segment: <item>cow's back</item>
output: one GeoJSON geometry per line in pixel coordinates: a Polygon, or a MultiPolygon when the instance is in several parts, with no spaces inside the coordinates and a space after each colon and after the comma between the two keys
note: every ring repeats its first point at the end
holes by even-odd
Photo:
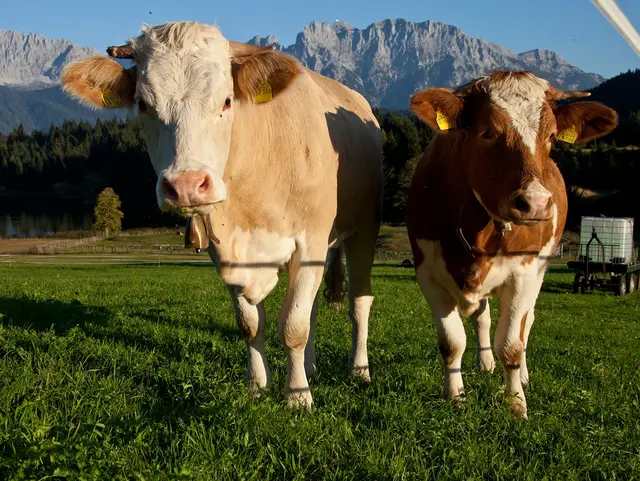
{"type": "Polygon", "coordinates": [[[369,105],[361,95],[337,82],[304,69],[303,73],[281,94],[266,104],[237,105],[229,163],[225,175],[232,197],[242,198],[253,225],[272,227],[274,223],[281,224],[279,230],[298,230],[302,227],[334,219],[337,231],[344,234],[354,230],[354,222],[367,214],[379,215],[382,192],[382,150],[380,129],[369,105]],[[232,182],[240,178],[243,182],[232,182]]]}
{"type": "Polygon", "coordinates": [[[368,217],[372,214],[379,218],[381,212],[383,174],[382,169],[382,140],[379,125],[369,104],[361,94],[333,80],[310,71],[308,74],[318,86],[319,95],[326,109],[325,115],[331,143],[338,154],[338,216],[336,222],[337,231],[343,234],[353,230],[353,219],[368,217]]]}

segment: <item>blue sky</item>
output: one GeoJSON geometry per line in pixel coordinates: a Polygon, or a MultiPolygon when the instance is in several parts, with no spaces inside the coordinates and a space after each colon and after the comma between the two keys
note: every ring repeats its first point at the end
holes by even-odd
{"type": "MultiPolygon", "coordinates": [[[[384,18],[403,18],[413,21],[434,20],[458,26],[469,35],[497,43],[516,52],[539,48],[554,50],[571,63],[587,71],[610,77],[628,69],[640,68],[640,59],[588,0],[442,0],[438,1],[424,0],[264,0],[220,1],[210,0],[112,0],[107,2],[86,0],[31,0],[23,4],[17,0],[0,0],[0,29],[37,32],[48,37],[68,39],[82,46],[92,46],[103,52],[107,45],[122,42],[137,34],[143,22],[155,24],[173,20],[195,20],[217,24],[228,39],[245,41],[257,34],[263,36],[274,34],[285,45],[292,43],[303,26],[314,20],[332,22],[338,19],[361,29],[384,18]]],[[[618,4],[636,28],[640,31],[640,0],[618,0],[618,4]]]]}

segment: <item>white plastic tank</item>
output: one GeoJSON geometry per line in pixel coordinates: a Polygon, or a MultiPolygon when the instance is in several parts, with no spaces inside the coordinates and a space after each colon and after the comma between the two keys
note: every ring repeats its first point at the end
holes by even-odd
{"type": "Polygon", "coordinates": [[[633,238],[634,218],[586,217],[582,217],[581,223],[580,240],[580,256],[586,255],[586,245],[590,240],[594,229],[599,239],[604,245],[604,259],[602,249],[595,239],[589,247],[589,254],[590,262],[601,262],[627,264],[632,263],[633,249],[633,238]]]}

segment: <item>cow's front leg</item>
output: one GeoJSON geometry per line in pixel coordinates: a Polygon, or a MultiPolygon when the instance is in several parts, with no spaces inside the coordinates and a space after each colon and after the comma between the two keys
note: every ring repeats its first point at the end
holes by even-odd
{"type": "Polygon", "coordinates": [[[267,388],[271,388],[271,376],[266,355],[264,339],[266,319],[266,314],[263,302],[255,306],[248,303],[244,297],[238,297],[234,294],[232,289],[230,289],[234,307],[236,320],[237,324],[241,331],[246,343],[248,354],[247,385],[250,391],[255,395],[259,395],[261,390],[267,388]]]}
{"type": "Polygon", "coordinates": [[[456,401],[462,401],[464,397],[464,390],[461,369],[461,363],[466,344],[466,333],[454,299],[444,288],[430,277],[427,268],[423,265],[416,270],[416,278],[426,300],[430,306],[437,331],[439,349],[444,360],[444,377],[443,396],[456,401]]]}
{"type": "Polygon", "coordinates": [[[522,384],[521,366],[527,341],[526,336],[531,326],[528,322],[528,315],[533,309],[542,284],[542,276],[532,275],[516,275],[505,285],[500,295],[500,318],[495,333],[494,348],[497,356],[503,365],[506,394],[512,397],[511,411],[514,416],[527,418],[527,406],[522,384]]]}
{"type": "MultiPolygon", "coordinates": [[[[278,326],[279,337],[285,348],[287,355],[287,377],[285,389],[285,395],[289,406],[310,408],[313,404],[305,368],[305,352],[310,335],[312,314],[316,295],[321,282],[324,266],[324,256],[316,256],[319,257],[293,261],[290,265],[289,272],[289,288],[279,315],[278,326]]],[[[311,356],[310,350],[307,355],[311,356]]]]}
{"type": "Polygon", "coordinates": [[[526,317],[523,321],[523,325],[520,326],[523,330],[523,351],[521,360],[520,377],[521,382],[524,388],[528,387],[529,381],[529,374],[527,364],[527,356],[528,340],[530,331],[534,321],[535,315],[534,309],[532,307],[526,315],[526,317]]]}

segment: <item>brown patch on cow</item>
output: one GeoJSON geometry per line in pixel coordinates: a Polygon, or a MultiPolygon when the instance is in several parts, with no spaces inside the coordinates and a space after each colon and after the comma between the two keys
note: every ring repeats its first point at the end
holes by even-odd
{"type": "Polygon", "coordinates": [[[266,80],[270,84],[274,98],[286,89],[301,72],[303,67],[294,57],[278,52],[269,52],[232,60],[232,72],[234,79],[234,93],[236,98],[247,101],[251,101],[259,85],[266,80]]]}
{"type": "Polygon", "coordinates": [[[526,325],[527,317],[528,313],[525,313],[523,317],[522,317],[520,329],[520,339],[524,346],[524,337],[526,325]]]}
{"type": "Polygon", "coordinates": [[[438,346],[446,367],[449,365],[459,356],[459,349],[455,346],[450,343],[444,338],[438,338],[438,346]]]}
{"type": "Polygon", "coordinates": [[[496,353],[507,369],[516,369],[520,367],[520,365],[524,348],[523,342],[518,340],[504,346],[502,350],[498,350],[496,353]]]}
{"type": "Polygon", "coordinates": [[[135,81],[135,67],[126,70],[114,60],[103,56],[93,56],[78,61],[71,64],[64,69],[61,80],[63,90],[74,97],[87,106],[105,108],[102,98],[102,93],[111,92],[119,96],[125,107],[134,105],[135,81]]]}
{"type": "Polygon", "coordinates": [[[586,101],[560,106],[552,105],[556,119],[559,131],[575,126],[578,132],[578,137],[575,143],[584,143],[601,136],[609,133],[615,129],[618,124],[618,114],[613,110],[598,102],[586,101]]]}
{"type": "Polygon", "coordinates": [[[481,257],[477,262],[471,265],[464,274],[463,290],[472,292],[475,291],[480,290],[491,268],[493,261],[486,257],[481,257]]]}

